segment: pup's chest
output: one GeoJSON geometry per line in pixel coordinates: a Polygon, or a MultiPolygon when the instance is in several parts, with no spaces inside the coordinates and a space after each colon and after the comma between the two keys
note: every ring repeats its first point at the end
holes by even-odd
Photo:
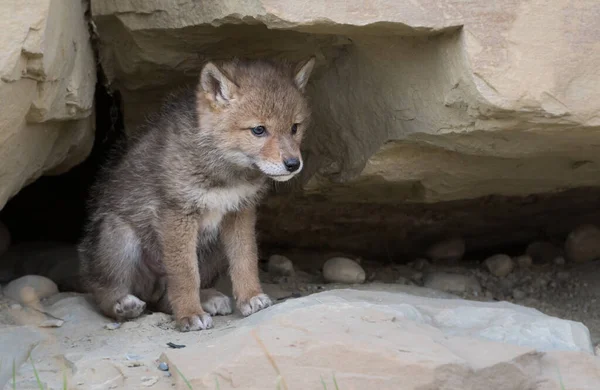
{"type": "Polygon", "coordinates": [[[246,205],[254,203],[257,199],[262,186],[249,183],[243,183],[236,186],[226,187],[220,187],[204,190],[199,193],[196,200],[198,208],[216,213],[226,213],[239,210],[246,205]]]}
{"type": "Polygon", "coordinates": [[[195,207],[201,211],[202,224],[204,232],[217,230],[223,217],[228,213],[237,211],[249,205],[256,203],[263,187],[259,185],[254,185],[245,183],[237,186],[215,188],[199,192],[195,198],[195,207]]]}

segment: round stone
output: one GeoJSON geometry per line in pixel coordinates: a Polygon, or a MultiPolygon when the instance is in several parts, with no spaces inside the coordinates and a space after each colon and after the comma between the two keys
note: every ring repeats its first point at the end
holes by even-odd
{"type": "Polygon", "coordinates": [[[504,277],[511,273],[514,267],[513,259],[509,256],[504,254],[497,254],[490,257],[485,260],[485,264],[489,271],[494,275],[500,277],[504,277]]]}
{"type": "Polygon", "coordinates": [[[574,262],[580,263],[600,259],[600,229],[593,225],[582,225],[571,232],[568,236],[565,243],[565,250],[567,259],[574,262]]]}
{"type": "Polygon", "coordinates": [[[268,272],[274,275],[286,276],[290,276],[294,274],[294,267],[292,261],[288,258],[284,256],[275,254],[270,257],[268,261],[268,272]]]}
{"type": "Polygon", "coordinates": [[[342,257],[335,257],[326,261],[323,267],[323,277],[327,282],[338,283],[349,283],[347,284],[362,283],[365,281],[366,275],[364,270],[356,261],[342,257]]]}
{"type": "Polygon", "coordinates": [[[45,277],[37,275],[27,275],[14,280],[7,284],[4,290],[4,295],[24,305],[34,305],[41,300],[49,297],[59,292],[57,285],[51,280],[45,277]]]}

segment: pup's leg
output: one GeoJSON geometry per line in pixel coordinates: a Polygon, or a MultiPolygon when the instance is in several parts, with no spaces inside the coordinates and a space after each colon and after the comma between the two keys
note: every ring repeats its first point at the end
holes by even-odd
{"type": "MultiPolygon", "coordinates": [[[[200,291],[200,295],[201,305],[204,311],[205,311],[211,315],[227,315],[233,313],[232,305],[230,297],[227,296],[214,289],[204,289],[200,291]]],[[[157,311],[169,314],[173,314],[172,306],[168,300],[167,296],[163,296],[151,305],[151,309],[157,311]]]]}
{"type": "Polygon", "coordinates": [[[164,264],[167,276],[167,294],[178,328],[184,332],[212,328],[212,317],[202,309],[200,298],[200,278],[197,255],[197,244],[199,224],[199,217],[180,214],[169,209],[164,215],[162,231],[163,237],[164,264]]]}
{"type": "Polygon", "coordinates": [[[126,320],[135,318],[141,315],[146,307],[146,303],[130,293],[136,276],[136,268],[139,263],[141,254],[141,247],[139,239],[129,225],[116,215],[109,215],[93,225],[79,248],[81,265],[82,280],[86,290],[91,292],[101,311],[109,317],[119,320],[126,320]]]}
{"type": "Polygon", "coordinates": [[[248,208],[235,213],[228,214],[223,221],[221,235],[223,246],[229,262],[233,291],[237,306],[243,315],[248,316],[273,304],[270,299],[262,290],[259,279],[258,270],[258,254],[255,231],[256,213],[255,208],[248,208]]]}
{"type": "Polygon", "coordinates": [[[227,315],[232,313],[233,311],[232,303],[230,297],[220,292],[215,289],[204,289],[200,291],[201,303],[204,310],[212,315],[227,315]]]}

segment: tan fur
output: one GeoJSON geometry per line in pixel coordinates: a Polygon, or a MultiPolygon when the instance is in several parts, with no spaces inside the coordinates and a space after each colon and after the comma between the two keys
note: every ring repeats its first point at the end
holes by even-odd
{"type": "Polygon", "coordinates": [[[197,215],[183,215],[171,210],[165,210],[163,218],[163,260],[167,276],[168,292],[168,298],[171,304],[175,319],[179,322],[188,322],[191,317],[204,314],[200,300],[200,277],[197,260],[196,249],[199,225],[199,219],[197,215]]]}
{"type": "Polygon", "coordinates": [[[249,315],[271,305],[271,301],[262,291],[258,276],[258,257],[255,233],[256,207],[266,188],[266,178],[281,181],[288,180],[302,170],[301,142],[310,121],[310,111],[303,91],[314,64],[314,58],[295,65],[286,62],[234,60],[218,64],[209,62],[202,69],[198,86],[171,97],[138,138],[129,141],[124,154],[105,170],[95,189],[95,197],[85,237],[79,247],[83,282],[96,299],[103,313],[119,320],[137,318],[147,308],[172,313],[181,331],[205,329],[212,327],[211,315],[231,313],[230,298],[210,289],[223,270],[229,270],[237,306],[243,315],[249,315]]]}
{"type": "Polygon", "coordinates": [[[223,222],[222,229],[222,237],[225,251],[230,263],[230,273],[232,281],[233,293],[239,307],[247,305],[251,298],[263,293],[258,277],[258,252],[255,234],[256,210],[252,207],[227,215],[223,222]]]}

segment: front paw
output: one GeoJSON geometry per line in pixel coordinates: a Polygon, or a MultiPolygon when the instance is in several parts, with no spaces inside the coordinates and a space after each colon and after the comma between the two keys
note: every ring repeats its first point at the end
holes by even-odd
{"type": "Polygon", "coordinates": [[[188,317],[184,317],[178,320],[177,321],[177,327],[181,332],[185,332],[209,329],[213,327],[212,317],[207,313],[199,313],[201,314],[193,315],[188,317]]]}
{"type": "Polygon", "coordinates": [[[260,294],[253,297],[246,301],[239,302],[238,307],[241,312],[243,316],[248,316],[257,312],[272,305],[271,299],[265,294],[260,294]]]}

